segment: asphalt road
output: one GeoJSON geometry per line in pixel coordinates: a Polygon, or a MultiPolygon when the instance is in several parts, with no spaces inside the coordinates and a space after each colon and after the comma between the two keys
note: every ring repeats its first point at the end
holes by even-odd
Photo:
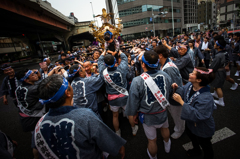
{"type": "MultiPolygon", "coordinates": [[[[216,131],[222,129],[226,127],[235,133],[235,135],[213,144],[214,153],[216,159],[224,159],[228,158],[235,159],[240,159],[240,135],[240,123],[239,125],[240,117],[240,87],[234,91],[230,90],[231,84],[226,81],[223,88],[224,95],[224,99],[226,106],[222,107],[218,106],[217,110],[215,110],[213,115],[215,120],[216,127],[216,131]]],[[[14,140],[18,142],[18,146],[15,152],[15,157],[18,159],[33,159],[32,151],[30,147],[31,141],[31,134],[23,132],[20,123],[18,114],[17,109],[9,98],[9,105],[3,105],[2,99],[0,99],[0,130],[4,132],[14,140]]],[[[142,125],[139,125],[139,130],[134,138],[131,133],[131,128],[129,123],[127,119],[120,114],[120,127],[122,132],[122,136],[127,142],[125,146],[126,150],[126,159],[148,159],[147,151],[147,139],[144,133],[142,125]]],[[[180,138],[176,140],[172,139],[172,144],[170,153],[168,154],[165,153],[162,139],[159,129],[157,136],[158,152],[158,158],[165,159],[165,158],[172,159],[183,159],[188,158],[182,145],[186,144],[190,141],[186,134],[183,134],[180,138]]],[[[112,113],[108,110],[104,115],[104,120],[107,125],[113,129],[112,120],[112,113]]],[[[170,133],[172,133],[174,125],[173,121],[170,115],[169,116],[170,133]]],[[[35,65],[23,66],[23,67],[31,69],[38,68],[38,64],[33,64],[35,65]]],[[[237,77],[233,77],[236,69],[234,66],[231,72],[233,78],[238,82],[237,77]]],[[[227,134],[220,133],[218,137],[220,141],[220,138],[224,138],[227,134]]],[[[117,157],[110,156],[109,159],[120,158],[120,156],[115,156],[117,157]]],[[[0,78],[0,84],[4,77],[3,74],[0,78]]],[[[22,68],[19,67],[15,70],[19,70],[22,68]]]]}

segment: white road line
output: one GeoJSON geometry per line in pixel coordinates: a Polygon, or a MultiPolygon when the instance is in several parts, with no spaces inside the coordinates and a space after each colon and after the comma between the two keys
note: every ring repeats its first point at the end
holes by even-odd
{"type": "MultiPolygon", "coordinates": [[[[230,137],[236,134],[237,133],[235,133],[231,130],[226,127],[224,127],[224,128],[214,132],[216,133],[214,134],[211,141],[212,143],[213,144],[225,139],[230,137]]],[[[183,146],[183,147],[186,151],[193,148],[192,143],[193,142],[188,142],[190,143],[187,143],[181,146],[183,146]]]]}

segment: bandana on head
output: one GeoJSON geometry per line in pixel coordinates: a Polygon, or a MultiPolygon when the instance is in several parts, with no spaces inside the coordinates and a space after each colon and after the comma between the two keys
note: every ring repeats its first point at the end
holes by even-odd
{"type": "Polygon", "coordinates": [[[177,46],[180,48],[186,49],[188,48],[184,45],[181,44],[177,46]]]}
{"type": "Polygon", "coordinates": [[[46,62],[48,58],[44,58],[43,62],[46,62]]]}
{"type": "Polygon", "coordinates": [[[23,78],[20,79],[21,83],[22,82],[30,76],[32,72],[32,70],[28,70],[28,71],[23,78]]]}
{"type": "Polygon", "coordinates": [[[226,47],[223,47],[220,43],[219,45],[218,41],[216,41],[216,45],[219,46],[220,46],[220,48],[224,49],[226,47]]]}
{"type": "Polygon", "coordinates": [[[81,66],[80,64],[79,67],[76,71],[76,69],[74,69],[72,74],[69,74],[69,77],[74,77],[79,70],[80,70],[81,66]]]}
{"type": "Polygon", "coordinates": [[[208,72],[201,70],[200,70],[196,68],[194,68],[194,71],[196,71],[202,74],[209,74],[214,70],[212,69],[208,69],[208,72]]]}
{"type": "Polygon", "coordinates": [[[43,104],[53,103],[57,101],[64,95],[65,91],[68,87],[68,82],[63,76],[63,81],[62,85],[56,94],[51,98],[46,100],[40,99],[39,100],[40,103],[43,104]]]}
{"type": "Polygon", "coordinates": [[[110,39],[111,39],[113,34],[111,33],[113,32],[108,31],[103,34],[105,35],[107,33],[111,34],[110,35],[110,39]]]}
{"type": "Polygon", "coordinates": [[[114,61],[113,65],[110,65],[110,66],[105,63],[105,67],[106,66],[110,68],[113,68],[115,66],[116,62],[116,60],[114,56],[114,61]]]}
{"type": "Polygon", "coordinates": [[[150,64],[147,60],[146,62],[145,58],[143,53],[142,60],[148,67],[153,68],[157,68],[159,63],[159,58],[156,64],[150,64]]]}
{"type": "Polygon", "coordinates": [[[2,69],[2,70],[6,70],[12,67],[10,65],[9,67],[3,68],[2,69]]]}

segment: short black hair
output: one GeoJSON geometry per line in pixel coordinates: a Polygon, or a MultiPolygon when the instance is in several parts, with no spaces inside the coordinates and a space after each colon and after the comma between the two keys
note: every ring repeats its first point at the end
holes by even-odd
{"type": "Polygon", "coordinates": [[[156,42],[157,44],[157,40],[155,39],[153,40],[152,41],[152,42],[156,42]]]}
{"type": "Polygon", "coordinates": [[[187,43],[191,43],[194,44],[196,42],[193,40],[191,40],[187,43]]]}
{"type": "MultiPolygon", "coordinates": [[[[208,74],[202,74],[199,72],[197,72],[196,77],[197,79],[201,79],[201,81],[199,85],[202,86],[206,86],[210,83],[215,79],[215,74],[212,72],[208,74]]],[[[209,71],[207,68],[203,67],[195,67],[198,69],[206,72],[210,72],[209,71]]]]}
{"type": "Polygon", "coordinates": [[[217,41],[221,39],[225,40],[224,39],[224,37],[220,35],[218,35],[214,37],[214,40],[217,41]]]}
{"type": "MultiPolygon", "coordinates": [[[[150,51],[146,51],[143,55],[146,61],[150,64],[156,64],[157,63],[159,58],[157,53],[155,51],[151,50],[150,51]]],[[[157,68],[150,68],[150,67],[146,65],[147,70],[153,70],[157,68]]]]}
{"type": "Polygon", "coordinates": [[[212,36],[217,35],[219,34],[216,32],[215,31],[212,35],[212,36]]]}
{"type": "Polygon", "coordinates": [[[58,62],[62,61],[60,60],[56,60],[55,63],[58,62]]]}
{"type": "Polygon", "coordinates": [[[26,72],[28,72],[29,69],[24,69],[20,70],[16,75],[16,78],[19,80],[25,76],[26,72]]]}
{"type": "Polygon", "coordinates": [[[238,32],[233,34],[236,35],[234,36],[240,37],[240,33],[238,32]]]}
{"type": "MultiPolygon", "coordinates": [[[[167,58],[169,56],[169,52],[166,46],[162,45],[157,46],[154,50],[158,55],[161,54],[162,54],[164,58],[167,58]]],[[[144,57],[145,57],[145,56],[144,55],[144,57]]]]}
{"type": "Polygon", "coordinates": [[[220,38],[215,41],[219,41],[217,42],[222,46],[219,48],[224,49],[226,45],[226,40],[225,42],[224,38],[220,38]]]}
{"type": "MultiPolygon", "coordinates": [[[[38,89],[39,95],[38,93],[39,98],[44,99],[42,100],[47,100],[53,97],[58,91],[62,85],[63,81],[63,77],[61,75],[55,74],[53,75],[48,77],[42,80],[38,87],[38,89]]],[[[50,108],[56,108],[61,106],[65,103],[66,97],[65,93],[59,100],[54,103],[49,103],[45,105],[50,108]]],[[[69,90],[70,90],[70,87],[66,88],[69,90]]]]}
{"type": "Polygon", "coordinates": [[[66,56],[66,53],[62,53],[64,54],[61,54],[61,56],[66,56]]]}
{"type": "Polygon", "coordinates": [[[104,61],[107,65],[113,65],[114,63],[114,56],[110,55],[112,54],[107,54],[106,56],[105,54],[104,61]]]}

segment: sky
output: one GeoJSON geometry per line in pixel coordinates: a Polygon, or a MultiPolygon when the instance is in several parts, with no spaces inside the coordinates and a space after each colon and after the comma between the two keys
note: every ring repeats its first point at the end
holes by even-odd
{"type": "MultiPolygon", "coordinates": [[[[71,11],[72,12],[73,12],[75,17],[79,19],[78,20],[79,22],[84,21],[92,21],[93,19],[93,14],[91,4],[92,1],[93,9],[95,15],[102,14],[102,8],[106,8],[105,0],[47,0],[50,4],[51,2],[51,6],[59,11],[66,16],[69,16],[71,11]]],[[[98,16],[97,18],[96,18],[98,21],[99,27],[101,23],[101,20],[98,16]]]]}

